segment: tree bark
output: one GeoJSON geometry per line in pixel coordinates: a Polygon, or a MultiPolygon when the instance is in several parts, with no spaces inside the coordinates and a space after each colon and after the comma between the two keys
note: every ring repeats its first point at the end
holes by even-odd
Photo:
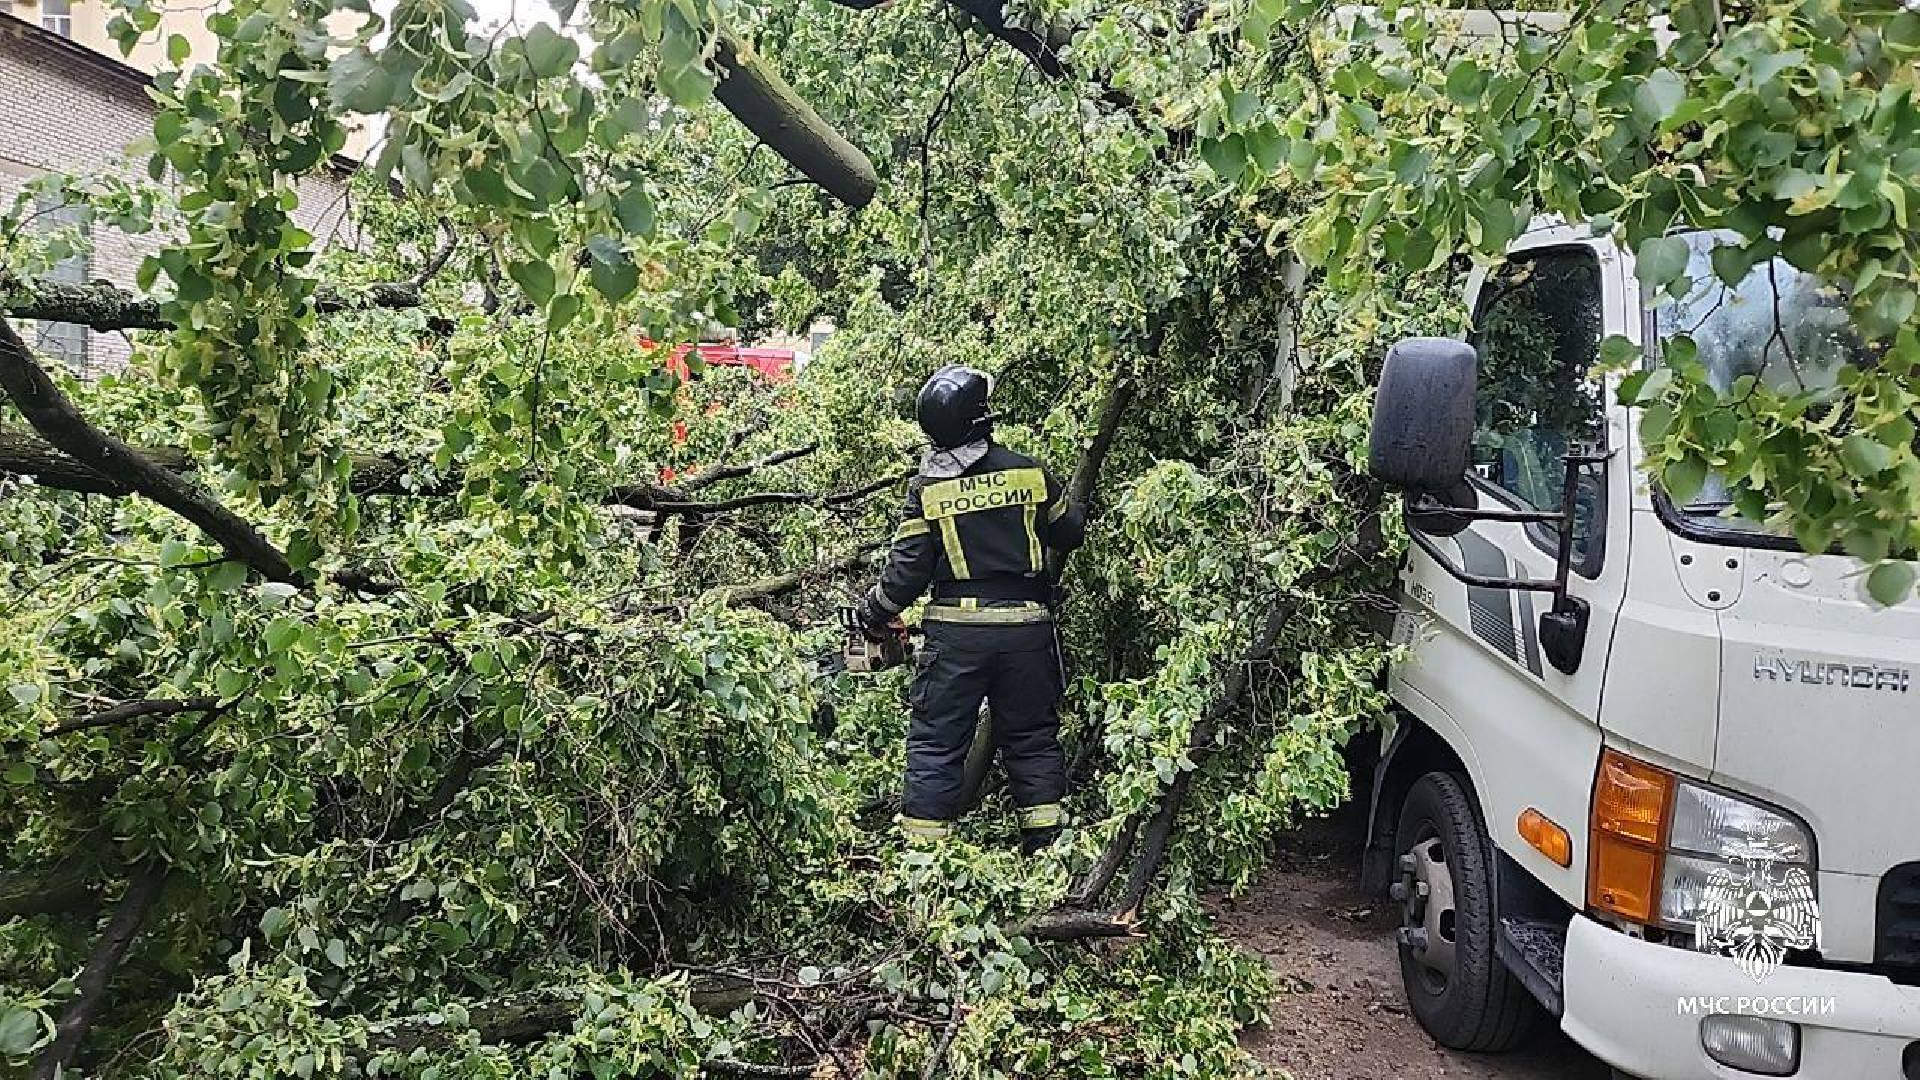
{"type": "Polygon", "coordinates": [[[859,209],[870,203],[877,189],[878,177],[868,156],[819,116],[771,67],[758,57],[751,46],[723,30],[714,57],[721,76],[713,94],[739,121],[813,182],[851,208],[859,209]]]}
{"type": "MultiPolygon", "coordinates": [[[[169,329],[174,325],[165,315],[163,302],[143,297],[107,283],[69,284],[41,279],[5,287],[0,309],[10,318],[78,324],[97,331],[169,329]]],[[[313,304],[318,314],[377,308],[417,308],[423,301],[418,287],[407,282],[376,283],[352,291],[323,287],[317,293],[313,304]]]]}
{"type": "Polygon", "coordinates": [[[206,712],[219,708],[219,700],[213,697],[197,697],[185,699],[161,699],[126,702],[91,714],[66,721],[44,732],[47,737],[108,726],[148,717],[165,717],[187,712],[206,712]]]}
{"type": "MultiPolygon", "coordinates": [[[[684,499],[683,494],[802,456],[814,448],[802,447],[779,451],[752,462],[711,467],[676,489],[654,484],[623,485],[610,490],[603,502],[664,514],[697,515],[722,513],[762,505],[789,504],[846,505],[900,482],[911,473],[893,474],[856,489],[836,493],[766,492],[707,502],[684,499]]],[[[32,477],[41,487],[119,497],[143,493],[123,474],[107,474],[94,470],[35,434],[0,428],[0,475],[32,477]]],[[[359,496],[443,496],[458,491],[463,480],[453,471],[429,483],[418,482],[420,465],[389,454],[350,454],[349,492],[359,496]]],[[[195,471],[200,463],[183,449],[168,447],[141,447],[128,449],[167,472],[183,474],[195,471]]]]}
{"type": "Polygon", "coordinates": [[[1085,507],[1098,485],[1099,478],[1118,431],[1123,416],[1135,396],[1136,386],[1132,379],[1123,375],[1118,378],[1103,402],[1093,438],[1076,467],[1068,485],[1068,496],[1071,501],[1085,507]]]}
{"type": "Polygon", "coordinates": [[[1068,71],[1059,54],[1070,42],[1071,34],[1061,27],[1048,27],[1043,35],[1010,24],[1007,19],[1003,0],[947,0],[951,6],[969,15],[991,35],[1025,56],[1034,67],[1049,78],[1058,79],[1066,76],[1068,71]]]}
{"type": "Polygon", "coordinates": [[[76,982],[78,994],[56,1024],[56,1036],[36,1060],[32,1074],[34,1080],[55,1080],[71,1063],[102,1009],[110,982],[162,892],[171,872],[162,864],[149,864],[138,869],[76,982]]]}
{"type": "Polygon", "coordinates": [[[0,921],[18,917],[42,915],[67,915],[92,909],[98,899],[98,885],[93,868],[85,859],[68,857],[45,869],[0,876],[0,921]]]}
{"type": "Polygon", "coordinates": [[[33,428],[50,444],[98,475],[123,478],[131,489],[185,518],[213,538],[228,554],[248,564],[270,580],[299,585],[306,584],[281,551],[247,521],[226,508],[213,497],[121,441],[95,428],[49,378],[25,343],[5,320],[0,318],[0,383],[33,428]]]}
{"type": "MultiPolygon", "coordinates": [[[[579,1015],[586,991],[579,987],[563,986],[517,992],[467,1006],[468,1023],[465,1027],[448,1023],[441,1012],[402,1017],[370,1025],[365,1049],[358,1054],[362,1059],[384,1051],[406,1054],[418,1049],[435,1049],[448,1046],[471,1029],[482,1043],[492,1045],[525,1045],[570,1026],[579,1015]]],[[[694,1008],[711,1015],[726,1015],[757,997],[751,982],[720,979],[695,987],[689,995],[694,1008]]]]}

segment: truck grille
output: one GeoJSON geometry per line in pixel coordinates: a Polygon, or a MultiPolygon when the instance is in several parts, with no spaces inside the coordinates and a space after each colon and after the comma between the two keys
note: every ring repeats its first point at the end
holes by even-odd
{"type": "Polygon", "coordinates": [[[1894,868],[1883,877],[1879,891],[1875,959],[1877,967],[1920,969],[1920,863],[1908,863],[1894,868]]]}

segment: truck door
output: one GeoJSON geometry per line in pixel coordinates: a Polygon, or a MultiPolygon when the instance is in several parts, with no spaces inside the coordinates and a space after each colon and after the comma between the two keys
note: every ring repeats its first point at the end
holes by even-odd
{"type": "MultiPolygon", "coordinates": [[[[1423,551],[1412,550],[1403,577],[1406,612],[1399,632],[1411,655],[1394,669],[1395,695],[1460,753],[1471,773],[1493,840],[1570,898],[1580,896],[1586,798],[1599,741],[1597,718],[1608,654],[1625,581],[1631,480],[1625,453],[1616,453],[1610,462],[1585,469],[1578,490],[1570,592],[1590,604],[1590,619],[1578,670],[1564,673],[1547,660],[1540,643],[1540,617],[1553,603],[1549,593],[1469,586],[1456,580],[1423,551]],[[1513,825],[1522,810],[1536,807],[1575,835],[1573,867],[1551,866],[1520,841],[1513,825]]],[[[1626,301],[1617,255],[1571,228],[1531,232],[1475,290],[1470,341],[1480,359],[1471,484],[1483,508],[1559,511],[1569,445],[1626,446],[1626,413],[1592,372],[1607,334],[1628,332],[1626,301]]],[[[1555,573],[1557,530],[1551,525],[1481,521],[1437,543],[1473,575],[1551,581],[1555,573]]]]}

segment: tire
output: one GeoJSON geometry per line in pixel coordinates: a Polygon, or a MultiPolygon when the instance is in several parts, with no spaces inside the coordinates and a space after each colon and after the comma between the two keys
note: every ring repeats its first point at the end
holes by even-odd
{"type": "Polygon", "coordinates": [[[1412,1012],[1426,1031],[1443,1047],[1474,1052],[1501,1052],[1517,1046],[1530,1035],[1542,1011],[1536,1001],[1496,956],[1491,846],[1472,797],[1458,776],[1447,772],[1428,772],[1413,784],[1402,806],[1394,841],[1398,858],[1394,893],[1402,908],[1399,955],[1404,987],[1412,1012]]]}

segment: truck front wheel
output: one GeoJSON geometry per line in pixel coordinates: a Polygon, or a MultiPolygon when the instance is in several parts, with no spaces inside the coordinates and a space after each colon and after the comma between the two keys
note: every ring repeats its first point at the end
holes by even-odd
{"type": "Polygon", "coordinates": [[[1519,1044],[1529,1033],[1539,1013],[1538,1004],[1496,957],[1491,848],[1473,800],[1457,775],[1430,771],[1415,782],[1402,805],[1394,847],[1399,853],[1392,893],[1403,915],[1398,933],[1400,967],[1411,1010],[1428,1033],[1443,1046],[1467,1051],[1498,1052],[1519,1044]]]}

